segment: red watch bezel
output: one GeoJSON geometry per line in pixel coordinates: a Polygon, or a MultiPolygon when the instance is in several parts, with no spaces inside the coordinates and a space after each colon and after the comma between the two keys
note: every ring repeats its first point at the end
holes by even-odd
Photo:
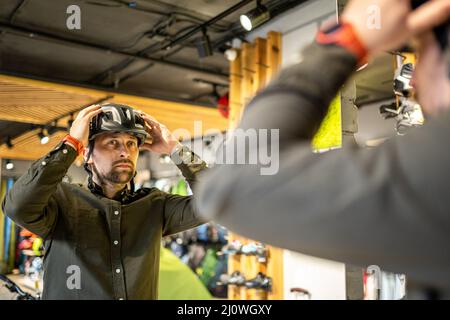
{"type": "Polygon", "coordinates": [[[63,142],[67,142],[65,141],[72,143],[77,149],[78,156],[82,154],[84,150],[84,146],[83,145],[79,140],[75,138],[70,135],[66,135],[63,140],[63,142]]]}
{"type": "Polygon", "coordinates": [[[316,37],[316,42],[320,44],[335,44],[340,46],[346,49],[356,56],[359,66],[367,62],[368,51],[367,49],[357,34],[352,24],[347,22],[341,22],[336,29],[328,33],[324,31],[319,31],[316,37]]]}

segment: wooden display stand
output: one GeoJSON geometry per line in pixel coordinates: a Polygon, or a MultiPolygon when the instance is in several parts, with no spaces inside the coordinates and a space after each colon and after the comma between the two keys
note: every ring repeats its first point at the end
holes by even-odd
{"type": "MultiPolygon", "coordinates": [[[[252,43],[244,43],[238,51],[237,57],[230,65],[230,106],[229,129],[230,131],[237,127],[244,109],[253,96],[262,88],[266,86],[270,80],[279,70],[281,63],[281,34],[276,32],[269,32],[266,39],[258,38],[252,43]]],[[[234,300],[250,300],[283,299],[283,250],[278,248],[267,246],[269,255],[266,263],[259,262],[255,256],[237,255],[230,255],[228,262],[228,275],[238,270],[244,275],[246,279],[252,279],[260,272],[272,278],[272,288],[270,292],[256,289],[248,289],[244,287],[230,286],[228,292],[228,298],[234,300]]],[[[235,234],[230,234],[228,241],[231,242],[237,240],[244,244],[250,243],[255,241],[241,237],[235,234]]]]}

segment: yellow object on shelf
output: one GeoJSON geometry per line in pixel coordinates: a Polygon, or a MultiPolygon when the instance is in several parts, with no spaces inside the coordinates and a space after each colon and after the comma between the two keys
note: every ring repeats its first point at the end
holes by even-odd
{"type": "Polygon", "coordinates": [[[322,122],[320,127],[318,131],[314,137],[312,141],[312,147],[314,151],[326,151],[332,149],[340,148],[342,145],[342,126],[341,103],[341,96],[342,95],[338,94],[331,103],[327,114],[322,122]]]}

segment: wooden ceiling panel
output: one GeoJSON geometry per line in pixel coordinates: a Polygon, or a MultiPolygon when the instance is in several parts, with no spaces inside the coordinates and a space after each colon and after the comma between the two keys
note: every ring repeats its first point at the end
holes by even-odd
{"type": "Polygon", "coordinates": [[[12,140],[14,146],[11,150],[5,145],[0,146],[0,158],[16,159],[27,160],[35,160],[41,158],[57,145],[60,140],[67,134],[63,132],[58,132],[51,136],[49,142],[44,145],[41,144],[38,135],[39,130],[34,130],[29,132],[28,132],[17,138],[12,140]]]}
{"type": "MultiPolygon", "coordinates": [[[[227,129],[227,119],[223,118],[216,109],[180,103],[140,97],[122,94],[46,82],[3,75],[0,75],[0,120],[12,121],[36,124],[46,124],[71,112],[76,116],[78,110],[97,101],[110,97],[107,101],[126,104],[150,114],[167,126],[170,130],[183,129],[187,130],[191,133],[190,137],[199,136],[212,129],[223,131],[227,129]],[[196,121],[201,121],[201,126],[196,129],[195,125],[196,121]]],[[[50,137],[50,142],[43,146],[38,137],[39,129],[25,133],[12,140],[13,148],[9,149],[6,145],[0,145],[0,158],[23,159],[31,160],[40,158],[50,151],[64,136],[67,132],[59,132],[50,137]]],[[[58,126],[67,127],[67,116],[58,121],[58,126]]]]}
{"type": "Polygon", "coordinates": [[[84,94],[70,93],[54,89],[36,86],[21,82],[17,82],[13,80],[4,79],[0,79],[0,120],[4,120],[40,124],[45,124],[63,114],[66,114],[79,109],[82,106],[92,103],[97,98],[84,94]]]}

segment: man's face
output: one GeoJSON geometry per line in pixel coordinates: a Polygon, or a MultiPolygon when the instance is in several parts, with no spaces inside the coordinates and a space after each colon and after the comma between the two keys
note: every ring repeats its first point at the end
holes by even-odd
{"type": "Polygon", "coordinates": [[[88,164],[90,164],[94,174],[101,181],[106,181],[110,183],[121,184],[127,184],[134,176],[137,159],[139,154],[138,141],[136,137],[126,133],[105,133],[96,137],[95,142],[94,149],[88,164]]]}

